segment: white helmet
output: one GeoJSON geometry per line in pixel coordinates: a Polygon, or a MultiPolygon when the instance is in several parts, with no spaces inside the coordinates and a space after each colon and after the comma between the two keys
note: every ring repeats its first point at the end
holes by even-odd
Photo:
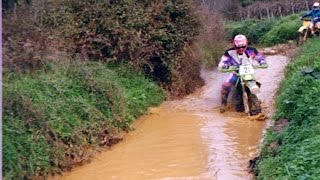
{"type": "Polygon", "coordinates": [[[314,3],[312,8],[314,9],[318,9],[320,7],[320,3],[318,2],[316,2],[314,3]]]}

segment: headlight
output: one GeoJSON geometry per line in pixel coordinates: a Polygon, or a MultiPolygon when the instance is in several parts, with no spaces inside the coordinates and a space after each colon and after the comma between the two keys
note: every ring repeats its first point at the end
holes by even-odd
{"type": "Polygon", "coordinates": [[[252,80],[253,78],[253,76],[251,75],[245,75],[244,78],[244,80],[252,80]]]}

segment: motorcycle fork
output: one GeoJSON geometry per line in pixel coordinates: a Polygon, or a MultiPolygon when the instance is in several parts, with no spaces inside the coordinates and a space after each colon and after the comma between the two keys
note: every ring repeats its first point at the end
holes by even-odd
{"type": "Polygon", "coordinates": [[[308,33],[312,30],[309,28],[310,27],[306,28],[303,38],[303,42],[306,42],[308,35],[308,33]]]}
{"type": "Polygon", "coordinates": [[[242,99],[244,107],[245,113],[249,115],[250,115],[249,101],[248,97],[248,93],[249,93],[246,89],[245,81],[244,83],[240,78],[241,77],[239,77],[236,83],[236,86],[239,82],[241,86],[242,99]]]}
{"type": "Polygon", "coordinates": [[[248,93],[245,88],[245,83],[242,81],[241,80],[242,92],[244,108],[246,114],[250,114],[249,103],[248,97],[248,93]]]}

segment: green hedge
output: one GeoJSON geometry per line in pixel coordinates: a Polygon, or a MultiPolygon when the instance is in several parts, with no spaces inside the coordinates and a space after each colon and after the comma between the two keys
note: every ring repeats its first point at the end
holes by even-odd
{"type": "Polygon", "coordinates": [[[164,94],[160,87],[146,78],[141,74],[135,73],[131,68],[117,65],[108,65],[100,63],[73,63],[54,67],[54,70],[46,70],[32,74],[21,74],[5,73],[3,80],[3,170],[5,179],[17,179],[30,178],[36,175],[46,175],[50,172],[58,172],[70,166],[85,157],[85,150],[90,147],[107,146],[118,140],[116,136],[118,129],[127,130],[134,119],[146,112],[148,107],[157,105],[164,100],[164,94]],[[107,142],[103,142],[106,137],[107,142]]]}
{"type": "Polygon", "coordinates": [[[277,22],[276,23],[271,30],[261,37],[261,43],[267,45],[273,45],[281,43],[285,43],[289,40],[293,40],[297,38],[298,36],[298,30],[302,23],[300,20],[298,15],[296,14],[281,19],[277,22]]]}
{"type": "Polygon", "coordinates": [[[143,71],[158,83],[165,84],[163,87],[169,87],[167,90],[171,89],[177,79],[182,79],[180,87],[174,87],[182,90],[192,83],[191,79],[200,79],[198,70],[200,67],[200,62],[194,58],[190,48],[196,40],[201,27],[200,20],[196,12],[188,1],[174,0],[165,1],[161,0],[154,1],[148,0],[123,0],[119,1],[85,0],[81,1],[75,0],[66,1],[55,9],[48,10],[43,23],[49,27],[59,30],[70,44],[72,52],[76,55],[90,60],[115,61],[128,63],[143,71]]]}
{"type": "Polygon", "coordinates": [[[320,78],[320,53],[319,51],[320,43],[319,39],[311,39],[302,49],[299,56],[288,66],[286,78],[282,84],[280,94],[276,100],[276,110],[275,117],[276,121],[284,118],[289,120],[289,125],[281,132],[277,132],[273,129],[269,129],[263,147],[260,161],[258,165],[258,179],[318,179],[320,174],[320,170],[319,166],[320,162],[320,78]],[[313,71],[311,75],[306,73],[313,71]]]}
{"type": "Polygon", "coordinates": [[[289,41],[289,40],[293,40],[297,38],[298,34],[298,30],[302,23],[299,18],[299,14],[296,14],[277,19],[267,20],[249,20],[238,22],[229,22],[226,26],[229,35],[227,39],[231,39],[238,34],[242,34],[246,35],[250,42],[254,44],[260,44],[269,46],[281,43],[285,43],[289,41]]]}
{"type": "Polygon", "coordinates": [[[272,29],[275,23],[275,20],[247,20],[245,21],[229,23],[226,26],[228,33],[229,34],[228,39],[231,39],[238,34],[242,34],[246,35],[250,42],[255,44],[260,43],[261,40],[260,40],[263,35],[272,29]]]}

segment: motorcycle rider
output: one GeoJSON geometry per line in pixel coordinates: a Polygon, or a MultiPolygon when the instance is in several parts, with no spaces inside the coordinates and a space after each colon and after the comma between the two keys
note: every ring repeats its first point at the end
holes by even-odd
{"type": "Polygon", "coordinates": [[[301,20],[306,17],[312,16],[313,20],[313,24],[311,26],[312,32],[310,33],[314,34],[315,31],[314,30],[315,25],[316,27],[320,27],[320,25],[317,25],[318,23],[320,24],[320,3],[318,2],[314,2],[313,7],[312,5],[312,10],[310,11],[306,14],[299,18],[301,19],[301,20]]]}
{"type": "MultiPolygon", "coordinates": [[[[240,34],[234,37],[233,42],[233,47],[226,50],[224,54],[221,58],[219,65],[218,64],[219,70],[223,68],[228,69],[230,65],[231,66],[238,66],[240,65],[243,58],[247,58],[251,57],[258,61],[261,65],[267,66],[266,61],[264,55],[260,52],[258,52],[256,48],[248,46],[248,40],[244,35],[240,34]]],[[[231,72],[227,77],[222,85],[221,94],[221,103],[220,112],[223,113],[226,111],[227,102],[228,96],[230,92],[233,85],[235,85],[239,77],[237,76],[235,72],[231,72]]],[[[243,111],[244,109],[242,101],[242,96],[238,94],[237,97],[238,102],[236,107],[237,111],[243,111]]]]}

